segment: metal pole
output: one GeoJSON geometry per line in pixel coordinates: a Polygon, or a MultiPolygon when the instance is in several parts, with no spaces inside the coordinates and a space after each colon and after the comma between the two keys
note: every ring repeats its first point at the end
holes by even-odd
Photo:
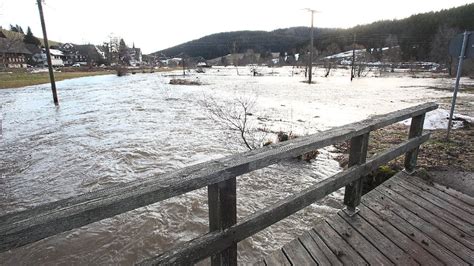
{"type": "Polygon", "coordinates": [[[452,125],[452,120],[454,112],[456,101],[457,93],[459,88],[459,84],[461,75],[463,62],[466,48],[469,35],[467,31],[465,31],[464,34],[463,42],[459,58],[458,66],[457,71],[456,81],[453,95],[450,113],[447,131],[446,140],[449,140],[449,136],[452,125]]]}
{"type": "Polygon", "coordinates": [[[52,91],[54,104],[59,106],[59,103],[56,90],[55,80],[53,70],[51,57],[49,47],[46,29],[43,12],[41,0],[37,0],[41,22],[43,34],[44,43],[46,51],[48,67],[49,69],[49,73],[52,91]]]}
{"type": "Polygon", "coordinates": [[[314,35],[313,30],[314,14],[314,10],[310,10],[311,14],[311,22],[310,39],[310,50],[309,67],[309,76],[308,83],[311,84],[312,82],[312,68],[313,50],[313,41],[314,35]]]}

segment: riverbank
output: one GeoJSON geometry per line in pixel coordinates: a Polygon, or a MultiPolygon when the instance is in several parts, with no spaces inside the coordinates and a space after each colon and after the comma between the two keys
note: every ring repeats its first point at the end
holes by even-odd
{"type": "MultiPolygon", "coordinates": [[[[13,88],[17,88],[27,86],[43,84],[50,82],[49,77],[49,73],[47,72],[32,73],[26,72],[9,72],[7,73],[0,73],[0,89],[13,88]]],[[[75,78],[100,75],[115,74],[115,71],[109,70],[103,70],[101,71],[89,71],[67,72],[54,72],[55,80],[58,81],[75,78]]]]}

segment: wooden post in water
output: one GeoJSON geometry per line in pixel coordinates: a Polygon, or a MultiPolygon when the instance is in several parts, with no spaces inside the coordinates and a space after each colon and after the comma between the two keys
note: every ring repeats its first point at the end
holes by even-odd
{"type": "MultiPolygon", "coordinates": [[[[236,189],[236,179],[235,177],[228,180],[208,186],[209,223],[210,231],[221,231],[237,223],[237,217],[236,196],[237,198],[236,189]]],[[[211,257],[211,265],[215,266],[218,265],[237,265],[237,243],[234,243],[223,251],[211,257]]]]}
{"type": "MultiPolygon", "coordinates": [[[[369,136],[369,133],[367,133],[362,135],[354,137],[350,140],[350,150],[348,167],[356,165],[366,163],[369,136]]],[[[363,180],[363,176],[358,179],[345,187],[344,202],[346,206],[344,210],[349,216],[353,216],[359,210],[356,208],[360,203],[362,194],[363,180]]]]}
{"type": "Polygon", "coordinates": [[[53,70],[51,57],[49,47],[45,23],[42,6],[41,0],[37,0],[38,7],[39,11],[43,34],[44,44],[46,52],[48,66],[52,92],[53,96],[53,100],[55,105],[59,105],[59,103],[56,88],[54,75],[53,70]]]}
{"type": "MultiPolygon", "coordinates": [[[[412,118],[409,134],[409,139],[416,137],[421,136],[423,131],[423,126],[425,118],[425,114],[423,114],[412,118]]],[[[418,153],[419,151],[419,147],[416,148],[412,150],[411,150],[406,153],[405,158],[404,165],[405,169],[404,171],[409,174],[412,174],[414,171],[416,166],[418,153]]]]}

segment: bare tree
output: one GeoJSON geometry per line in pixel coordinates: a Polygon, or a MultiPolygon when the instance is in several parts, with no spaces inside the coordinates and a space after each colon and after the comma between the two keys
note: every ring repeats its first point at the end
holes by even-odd
{"type": "Polygon", "coordinates": [[[354,71],[353,75],[358,78],[367,76],[368,74],[371,70],[368,66],[368,63],[372,60],[372,56],[363,45],[355,44],[355,49],[359,51],[357,54],[354,65],[354,71]]]}
{"type": "MultiPolygon", "coordinates": [[[[390,34],[387,38],[386,37],[385,44],[388,50],[383,51],[382,56],[383,54],[383,58],[387,60],[391,67],[391,72],[394,72],[395,67],[397,63],[401,61],[400,49],[398,39],[399,38],[395,35],[390,34]]],[[[383,59],[382,62],[384,61],[383,59]]]]}
{"type": "Polygon", "coordinates": [[[446,25],[439,26],[439,28],[433,40],[431,49],[430,56],[432,60],[438,63],[443,64],[447,67],[448,73],[451,77],[452,73],[453,57],[449,55],[449,43],[451,39],[455,37],[458,31],[457,29],[447,27],[446,25]]]}
{"type": "Polygon", "coordinates": [[[239,54],[237,52],[236,42],[234,40],[231,53],[232,63],[235,67],[236,69],[237,75],[241,75],[239,73],[238,67],[239,63],[239,54]]]}
{"type": "Polygon", "coordinates": [[[253,108],[255,107],[256,97],[237,97],[232,103],[221,103],[216,101],[213,97],[206,95],[202,101],[200,101],[200,105],[208,112],[211,120],[216,122],[220,126],[225,129],[230,129],[230,130],[238,133],[239,137],[247,149],[252,150],[261,146],[266,136],[265,130],[256,129],[251,122],[250,118],[253,114],[252,113],[253,108]]]}
{"type": "Polygon", "coordinates": [[[339,46],[335,43],[331,43],[326,49],[326,51],[322,54],[327,56],[323,58],[323,65],[325,69],[325,77],[328,77],[332,68],[334,63],[333,60],[334,59],[328,58],[326,57],[329,56],[336,54],[340,52],[340,50],[339,46]]]}

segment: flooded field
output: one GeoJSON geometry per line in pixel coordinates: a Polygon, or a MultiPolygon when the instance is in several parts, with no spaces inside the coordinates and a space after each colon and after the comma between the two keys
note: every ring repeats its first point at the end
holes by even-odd
{"type": "MultiPolygon", "coordinates": [[[[336,71],[327,79],[318,74],[314,85],[303,84],[304,76],[289,68],[261,69],[265,76],[252,77],[248,68],[241,68],[238,76],[235,68],[213,68],[202,74],[193,74],[191,78],[201,80],[203,86],[178,86],[168,85],[170,78],[164,74],[140,74],[118,77],[112,75],[82,78],[57,82],[60,107],[53,106],[49,85],[0,90],[2,137],[0,141],[0,215],[25,209],[30,207],[138,179],[159,178],[162,173],[245,150],[236,133],[217,126],[199,102],[211,98],[220,103],[228,105],[235,104],[235,99],[243,96],[256,99],[250,122],[254,128],[265,128],[273,132],[283,131],[304,135],[367,118],[371,115],[385,113],[424,102],[450,96],[450,91],[427,89],[431,87],[450,86],[452,79],[417,78],[401,75],[356,79],[351,84],[347,70],[336,71]]],[[[0,254],[0,265],[32,264],[53,265],[116,264],[129,265],[205,233],[208,227],[207,214],[207,189],[201,190],[145,207],[0,254]]],[[[341,170],[328,147],[311,163],[291,160],[237,178],[238,216],[241,218],[309,186],[341,170]]],[[[249,262],[277,248],[317,222],[321,218],[336,212],[341,206],[342,192],[339,191],[239,244],[239,262],[249,262]]],[[[275,138],[274,134],[268,134],[267,139],[275,138]]]]}

